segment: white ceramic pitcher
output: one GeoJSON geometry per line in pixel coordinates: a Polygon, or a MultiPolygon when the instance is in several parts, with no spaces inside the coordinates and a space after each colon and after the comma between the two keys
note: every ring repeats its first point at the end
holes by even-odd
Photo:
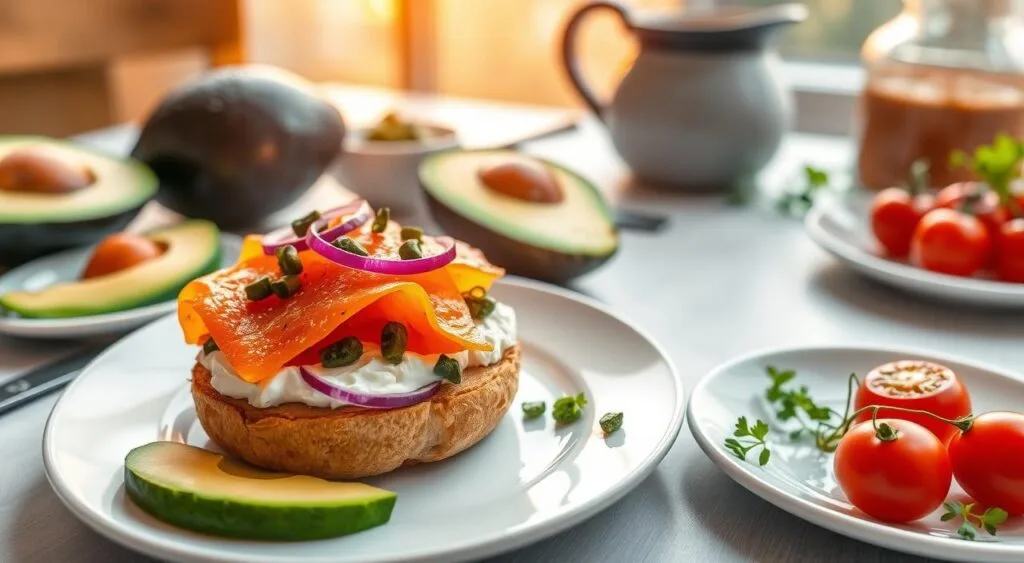
{"type": "Polygon", "coordinates": [[[578,93],[608,127],[615,148],[637,177],[644,181],[683,190],[724,190],[752,178],[773,156],[792,120],[792,98],[778,75],[778,58],[772,46],[776,30],[807,18],[803,4],[784,4],[756,9],[726,9],[684,12],[672,15],[633,15],[618,2],[596,1],[583,6],[570,19],[564,31],[562,47],[563,65],[578,93]],[[619,87],[608,105],[597,99],[580,75],[575,53],[575,35],[586,16],[599,9],[615,12],[640,42],[641,52],[619,87]]]}

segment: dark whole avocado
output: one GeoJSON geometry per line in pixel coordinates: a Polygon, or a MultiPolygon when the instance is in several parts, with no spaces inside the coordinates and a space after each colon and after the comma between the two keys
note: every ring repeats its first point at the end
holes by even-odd
{"type": "Polygon", "coordinates": [[[88,185],[67,193],[42,193],[0,188],[0,271],[41,256],[73,247],[91,245],[110,234],[124,229],[157,191],[157,179],[144,164],[132,159],[103,154],[73,143],[44,137],[9,136],[0,138],[0,168],[4,167],[11,154],[44,154],[56,161],[87,169],[92,178],[88,185]]]}
{"type": "Polygon", "coordinates": [[[481,249],[490,261],[514,274],[554,283],[563,284],[602,265],[617,252],[619,237],[609,208],[598,190],[583,177],[557,164],[509,150],[454,150],[433,154],[421,163],[418,176],[434,220],[446,233],[481,249]],[[537,202],[525,201],[488,188],[480,178],[480,171],[510,162],[548,169],[561,187],[563,198],[556,202],[537,202]]]}
{"type": "Polygon", "coordinates": [[[306,191],[340,152],[345,129],[340,113],[304,79],[274,67],[240,66],[219,69],[170,93],[146,121],[132,155],[150,166],[160,179],[159,201],[169,208],[190,217],[209,219],[225,229],[237,229],[254,225],[294,201],[306,191]]]}

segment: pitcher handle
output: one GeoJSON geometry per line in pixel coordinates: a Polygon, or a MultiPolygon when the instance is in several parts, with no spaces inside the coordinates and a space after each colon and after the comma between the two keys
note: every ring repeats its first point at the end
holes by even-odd
{"type": "Polygon", "coordinates": [[[596,9],[608,9],[616,13],[626,27],[631,28],[627,12],[624,7],[617,2],[611,1],[594,1],[583,6],[575,12],[568,22],[564,30],[561,51],[563,67],[575,89],[599,119],[604,120],[604,106],[597,98],[592,90],[584,81],[578,63],[576,48],[576,38],[579,28],[586,16],[596,9]]]}

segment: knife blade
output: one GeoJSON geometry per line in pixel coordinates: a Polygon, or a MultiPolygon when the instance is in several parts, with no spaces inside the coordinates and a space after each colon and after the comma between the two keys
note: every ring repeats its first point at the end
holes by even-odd
{"type": "Polygon", "coordinates": [[[38,398],[60,389],[74,379],[89,362],[103,350],[103,348],[88,348],[55,361],[36,368],[15,378],[0,384],[0,415],[4,414],[29,403],[38,398]]]}

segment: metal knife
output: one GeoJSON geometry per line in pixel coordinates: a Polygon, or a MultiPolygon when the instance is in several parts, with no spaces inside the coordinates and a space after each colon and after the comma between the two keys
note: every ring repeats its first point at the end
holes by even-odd
{"type": "Polygon", "coordinates": [[[0,415],[24,405],[40,397],[60,389],[74,379],[89,362],[104,349],[90,347],[48,364],[43,365],[15,378],[0,384],[0,415]]]}

